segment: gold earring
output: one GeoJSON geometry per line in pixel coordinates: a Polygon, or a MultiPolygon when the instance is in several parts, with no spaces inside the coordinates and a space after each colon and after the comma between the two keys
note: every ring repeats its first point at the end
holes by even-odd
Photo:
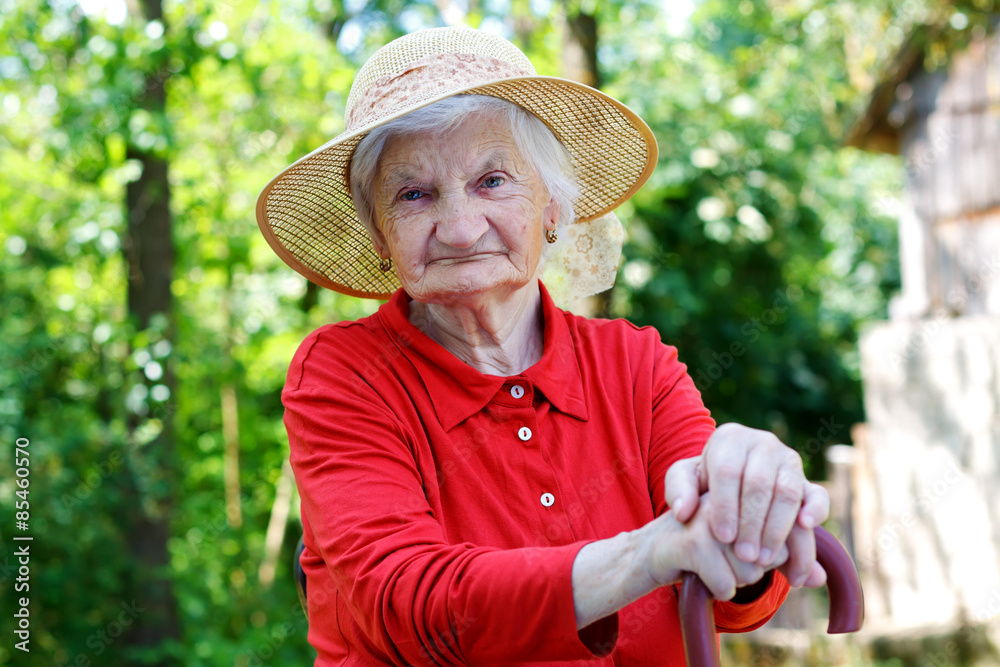
{"type": "Polygon", "coordinates": [[[545,236],[546,240],[549,244],[553,244],[557,241],[558,237],[555,229],[550,230],[545,230],[545,236]]]}
{"type": "Polygon", "coordinates": [[[393,264],[391,258],[380,258],[378,266],[380,270],[384,273],[392,270],[393,264]]]}

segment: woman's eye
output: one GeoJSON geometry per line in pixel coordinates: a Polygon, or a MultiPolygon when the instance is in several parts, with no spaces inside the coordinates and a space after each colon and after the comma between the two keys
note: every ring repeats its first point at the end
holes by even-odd
{"type": "Polygon", "coordinates": [[[407,201],[413,201],[420,198],[423,194],[418,190],[410,190],[405,192],[401,195],[401,199],[407,201]]]}
{"type": "Polygon", "coordinates": [[[483,180],[484,187],[490,188],[494,188],[498,187],[504,183],[504,179],[499,176],[489,176],[483,180]]]}

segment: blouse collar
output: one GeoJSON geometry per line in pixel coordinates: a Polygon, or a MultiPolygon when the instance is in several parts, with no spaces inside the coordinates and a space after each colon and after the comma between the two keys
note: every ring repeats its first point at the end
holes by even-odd
{"type": "Polygon", "coordinates": [[[576,345],[566,321],[568,314],[556,307],[544,285],[539,282],[544,321],[543,356],[538,362],[517,376],[505,377],[483,374],[459,359],[412,324],[408,318],[409,295],[399,288],[379,310],[380,319],[401,352],[414,366],[430,397],[440,423],[447,431],[484,408],[505,384],[515,378],[522,378],[532,383],[559,411],[584,421],[589,417],[576,345]]]}

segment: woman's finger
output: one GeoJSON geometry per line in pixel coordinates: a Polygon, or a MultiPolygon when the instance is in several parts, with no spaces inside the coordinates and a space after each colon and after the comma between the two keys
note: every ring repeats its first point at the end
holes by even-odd
{"type": "Polygon", "coordinates": [[[830,501],[829,494],[825,488],[815,483],[806,483],[802,505],[798,512],[798,525],[810,529],[823,523],[828,518],[830,509],[830,501]]]}
{"type": "Polygon", "coordinates": [[[727,558],[726,551],[731,551],[719,543],[706,531],[697,551],[697,557],[693,560],[691,570],[696,573],[711,593],[713,598],[720,600],[729,600],[735,595],[738,584],[738,575],[734,572],[732,561],[739,562],[735,557],[727,558]]]}
{"type": "Polygon", "coordinates": [[[824,586],[827,581],[827,575],[823,567],[817,562],[815,561],[809,575],[803,585],[807,587],[816,588],[824,586]]]}
{"type": "Polygon", "coordinates": [[[701,489],[699,464],[701,457],[694,457],[677,461],[667,471],[664,484],[664,493],[665,499],[679,522],[685,523],[694,516],[700,504],[699,500],[703,490],[701,489]]]}
{"type": "Polygon", "coordinates": [[[766,569],[758,564],[751,562],[746,562],[739,556],[731,545],[724,546],[724,552],[730,567],[736,579],[736,586],[746,586],[756,583],[764,576],[766,569]]]}
{"type": "Polygon", "coordinates": [[[786,542],[789,550],[789,559],[779,570],[784,574],[792,586],[799,587],[806,584],[816,563],[816,555],[815,536],[812,529],[806,529],[796,524],[792,529],[786,542]]]}
{"type": "Polygon", "coordinates": [[[708,487],[712,495],[710,525],[712,532],[716,539],[725,544],[730,544],[737,538],[740,513],[740,495],[749,442],[752,438],[752,430],[735,424],[727,424],[718,428],[706,444],[703,453],[708,480],[708,487]]]}
{"type": "Polygon", "coordinates": [[[778,469],[773,490],[773,495],[765,524],[762,530],[761,542],[760,561],[765,566],[770,564],[771,558],[780,545],[786,541],[796,521],[808,482],[805,480],[800,461],[793,452],[787,459],[787,463],[778,469]]]}
{"type": "Polygon", "coordinates": [[[777,463],[773,452],[760,448],[755,448],[748,451],[747,462],[743,472],[739,513],[739,526],[735,549],[736,554],[742,560],[748,563],[757,563],[764,528],[772,503],[772,499],[775,488],[776,468],[777,463]]]}
{"type": "Polygon", "coordinates": [[[790,556],[787,544],[783,543],[779,547],[773,556],[770,564],[765,566],[765,569],[774,569],[779,568],[787,562],[790,556]]]}

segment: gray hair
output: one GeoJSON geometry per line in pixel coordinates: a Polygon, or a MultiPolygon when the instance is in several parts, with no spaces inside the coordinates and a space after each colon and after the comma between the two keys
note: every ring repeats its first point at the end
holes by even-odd
{"type": "MultiPolygon", "coordinates": [[[[350,162],[349,179],[350,192],[359,218],[371,236],[376,227],[373,202],[374,179],[380,157],[388,140],[403,134],[430,133],[435,136],[442,136],[457,127],[471,116],[479,114],[489,115],[506,124],[521,155],[540,177],[549,194],[559,204],[560,216],[558,224],[564,228],[574,221],[573,201],[580,190],[569,153],[547,125],[536,116],[519,106],[502,99],[484,95],[456,95],[411,112],[372,130],[359,143],[350,162]]],[[[552,246],[544,243],[546,256],[552,246]]]]}

